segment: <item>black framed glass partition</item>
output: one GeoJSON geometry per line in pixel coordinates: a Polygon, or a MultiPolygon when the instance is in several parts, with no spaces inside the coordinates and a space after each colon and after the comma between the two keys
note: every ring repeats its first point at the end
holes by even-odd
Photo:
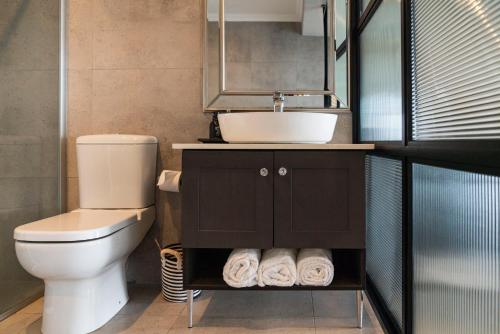
{"type": "Polygon", "coordinates": [[[500,29],[500,4],[496,1],[467,2],[461,1],[442,2],[427,0],[420,0],[411,2],[411,46],[412,82],[411,138],[416,141],[500,139],[500,69],[498,62],[500,51],[498,44],[498,33],[500,29]]]}
{"type": "Polygon", "coordinates": [[[359,106],[359,138],[361,142],[384,141],[402,141],[402,107],[401,56],[400,9],[401,3],[397,0],[384,0],[359,35],[359,91],[360,95],[359,106]]]}
{"type": "Polygon", "coordinates": [[[366,178],[366,269],[368,277],[368,285],[374,287],[387,308],[387,313],[391,315],[393,321],[401,331],[403,327],[403,231],[402,227],[403,221],[403,160],[372,155],[368,155],[365,162],[366,178]]]}
{"type": "Polygon", "coordinates": [[[416,163],[412,163],[412,202],[413,210],[412,221],[413,239],[413,329],[415,333],[500,333],[500,305],[499,301],[500,291],[500,223],[500,177],[416,163]]]}
{"type": "Polygon", "coordinates": [[[377,279],[377,270],[369,267],[370,256],[367,252],[368,293],[386,330],[391,333],[499,333],[500,282],[498,269],[500,261],[499,237],[500,221],[498,217],[500,162],[500,69],[498,42],[500,31],[500,2],[491,0],[479,2],[459,1],[406,0],[394,1],[392,12],[389,8],[391,0],[358,1],[351,2],[352,11],[361,13],[353,19],[354,80],[351,89],[354,93],[353,104],[353,142],[375,142],[376,150],[368,165],[367,186],[372,188],[367,194],[367,249],[372,249],[372,258],[387,258],[386,270],[394,275],[393,257],[401,241],[401,286],[396,286],[390,278],[377,279]],[[389,183],[375,196],[376,183],[386,182],[389,174],[396,180],[393,164],[401,164],[401,185],[389,183]],[[395,212],[401,213],[401,234],[375,232],[373,226],[389,229],[386,225],[396,221],[395,212]],[[395,210],[394,191],[401,188],[401,210],[395,210]],[[399,129],[387,119],[388,109],[400,120],[399,129]],[[388,294],[390,286],[402,294],[402,306],[394,297],[396,293],[388,294]],[[390,82],[392,89],[385,88],[382,79],[390,77],[397,83],[390,82]],[[391,46],[401,41],[401,48],[390,55],[391,46]],[[375,176],[374,169],[377,164],[386,166],[375,176]],[[382,64],[392,58],[392,68],[382,64]],[[401,69],[397,79],[396,68],[401,69]],[[366,68],[367,64],[378,68],[366,68]]]}

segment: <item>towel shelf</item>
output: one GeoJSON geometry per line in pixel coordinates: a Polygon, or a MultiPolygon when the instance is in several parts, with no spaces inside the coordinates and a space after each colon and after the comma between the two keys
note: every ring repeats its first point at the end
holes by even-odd
{"type": "Polygon", "coordinates": [[[195,290],[199,289],[206,290],[361,290],[364,286],[364,272],[365,250],[361,249],[333,249],[334,277],[332,284],[328,286],[314,287],[316,286],[305,286],[279,287],[271,286],[261,287],[257,286],[246,288],[234,288],[227,285],[224,281],[222,275],[224,265],[232,249],[202,249],[188,248],[184,250],[184,289],[189,290],[195,290]]]}

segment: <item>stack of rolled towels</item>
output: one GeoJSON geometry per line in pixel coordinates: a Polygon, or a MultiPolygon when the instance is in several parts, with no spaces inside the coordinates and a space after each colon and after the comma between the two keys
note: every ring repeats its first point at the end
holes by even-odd
{"type": "Polygon", "coordinates": [[[302,249],[298,251],[294,249],[286,249],[277,248],[266,250],[262,253],[260,249],[234,249],[229,256],[225,264],[223,271],[223,276],[224,280],[229,286],[237,288],[251,287],[257,285],[262,287],[267,286],[289,287],[294,285],[313,286],[327,286],[331,284],[334,274],[334,269],[331,250],[327,249],[302,249]]]}

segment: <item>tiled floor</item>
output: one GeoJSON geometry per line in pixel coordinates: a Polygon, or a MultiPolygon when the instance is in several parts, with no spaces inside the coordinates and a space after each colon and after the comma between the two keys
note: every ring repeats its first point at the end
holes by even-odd
{"type": "Polygon", "coordinates": [[[37,279],[32,279],[30,280],[0,280],[0,314],[1,314],[7,311],[12,307],[22,301],[30,298],[30,296],[39,295],[43,292],[43,282],[37,279]]]}
{"type": "MultiPolygon", "coordinates": [[[[292,334],[327,333],[350,334],[379,334],[383,332],[368,302],[365,300],[364,328],[362,330],[355,328],[355,292],[345,291],[317,291],[313,292],[305,291],[206,291],[195,301],[194,318],[194,328],[190,329],[186,328],[187,318],[187,310],[185,304],[169,303],[163,300],[158,290],[150,287],[135,287],[130,289],[130,302],[109,323],[94,333],[104,333],[179,334],[183,333],[216,334],[280,333],[292,334]]],[[[40,334],[43,300],[39,300],[0,323],[0,334],[40,334]]]]}

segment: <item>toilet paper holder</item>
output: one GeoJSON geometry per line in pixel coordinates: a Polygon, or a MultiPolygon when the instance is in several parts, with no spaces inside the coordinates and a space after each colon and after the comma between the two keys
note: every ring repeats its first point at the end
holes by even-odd
{"type": "Polygon", "coordinates": [[[163,170],[158,179],[157,185],[160,190],[170,192],[180,192],[182,183],[182,172],[180,171],[167,170],[163,170]]]}

